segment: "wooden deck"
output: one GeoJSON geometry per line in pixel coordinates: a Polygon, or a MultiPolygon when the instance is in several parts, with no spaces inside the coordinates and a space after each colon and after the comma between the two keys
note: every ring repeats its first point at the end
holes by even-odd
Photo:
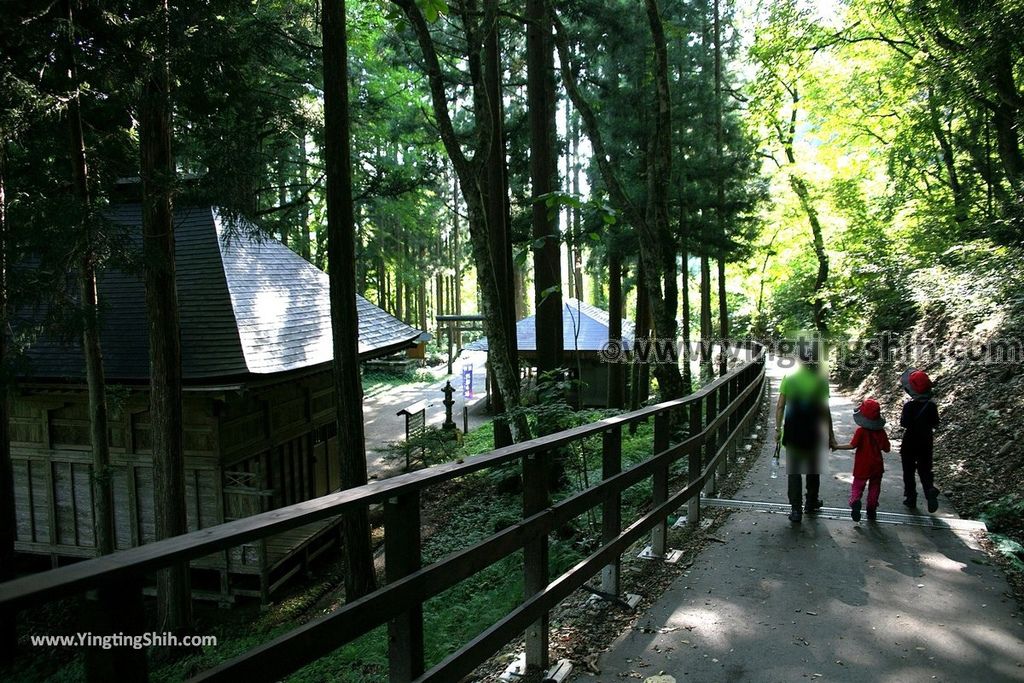
{"type": "MultiPolygon", "coordinates": [[[[339,546],[338,528],[341,517],[335,517],[286,531],[266,538],[262,552],[257,544],[246,544],[240,547],[194,559],[190,563],[193,570],[219,572],[222,576],[220,591],[194,587],[193,593],[196,599],[216,600],[227,603],[239,596],[259,598],[265,602],[279,589],[326,551],[339,546]],[[265,559],[261,562],[261,553],[265,559]]],[[[46,544],[19,542],[16,546],[17,551],[28,554],[50,556],[55,566],[62,563],[60,559],[77,560],[97,557],[95,549],[76,546],[53,546],[46,544]]]]}
{"type": "Polygon", "coordinates": [[[303,561],[312,561],[331,545],[330,540],[337,541],[337,537],[330,539],[324,537],[330,536],[340,522],[340,518],[333,518],[294,529],[270,537],[265,541],[268,567],[271,573],[292,558],[303,554],[303,561]]]}

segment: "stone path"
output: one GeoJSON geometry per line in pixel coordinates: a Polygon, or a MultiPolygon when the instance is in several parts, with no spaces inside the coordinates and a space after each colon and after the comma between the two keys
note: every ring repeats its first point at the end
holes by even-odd
{"type": "MultiPolygon", "coordinates": [[[[400,457],[396,458],[392,445],[402,443],[405,438],[405,418],[396,414],[400,409],[422,400],[427,402],[426,416],[428,425],[437,426],[443,424],[445,415],[443,388],[449,379],[456,390],[453,410],[457,425],[462,429],[462,414],[463,406],[461,369],[464,363],[473,363],[473,384],[475,397],[483,397],[485,392],[484,352],[465,352],[455,363],[453,377],[446,374],[446,364],[426,371],[435,377],[433,381],[408,384],[398,386],[370,387],[364,399],[363,408],[369,479],[381,479],[401,472],[405,461],[400,457]]],[[[491,420],[484,402],[471,400],[469,426],[471,430],[491,420]]]]}

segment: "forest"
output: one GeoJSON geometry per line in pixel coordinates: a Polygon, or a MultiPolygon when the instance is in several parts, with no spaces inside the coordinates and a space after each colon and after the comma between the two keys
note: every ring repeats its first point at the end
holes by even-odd
{"type": "MultiPolygon", "coordinates": [[[[357,295],[412,329],[431,333],[424,354],[440,362],[446,338],[437,316],[482,316],[494,422],[453,460],[691,394],[731,370],[724,346],[752,339],[784,354],[810,339],[838,386],[859,396],[876,395],[898,424],[899,372],[915,363],[937,379],[944,422],[935,474],[961,515],[987,519],[1001,562],[1024,577],[1024,486],[1021,251],[1024,246],[1024,2],[1020,0],[487,0],[205,0],[56,0],[6,3],[0,28],[0,454],[0,582],[23,575],[15,485],[29,440],[13,398],[81,388],[83,486],[90,487],[95,555],[119,552],[118,436],[134,424],[123,408],[140,389],[151,470],[153,541],[198,529],[185,497],[202,495],[185,463],[196,451],[181,301],[204,299],[212,322],[216,292],[181,266],[181,208],[213,206],[221,241],[277,242],[330,279],[323,304],[331,339],[324,383],[305,385],[330,397],[339,449],[337,483],[342,491],[368,482],[357,295]],[[571,347],[563,332],[563,307],[572,299],[608,312],[608,338],[650,344],[658,362],[607,362],[607,401],[599,412],[570,405],[571,347]],[[104,298],[104,285],[127,273],[145,285],[135,327],[111,330],[124,301],[104,298]],[[133,384],[118,373],[107,335],[136,341],[148,370],[133,384]],[[57,380],[42,377],[38,363],[54,344],[77,348],[76,370],[57,380]],[[536,374],[524,382],[515,322],[536,315],[536,374]],[[124,204],[138,205],[138,226],[114,218],[124,204]]],[[[382,580],[373,566],[379,524],[365,505],[341,520],[343,601],[371,594],[382,580]]],[[[187,561],[156,572],[154,609],[162,631],[190,630],[212,618],[193,605],[187,561]]],[[[589,486],[587,455],[568,450],[556,456],[547,477],[554,494],[589,486]]],[[[0,623],[0,666],[12,660],[19,626],[11,617],[0,623]]],[[[374,680],[380,669],[350,663],[360,649],[330,674],[348,680],[374,680]]],[[[171,681],[221,660],[199,657],[191,663],[164,663],[161,677],[171,681]]],[[[21,661],[16,671],[28,678],[51,670],[21,661]]],[[[550,560],[563,569],[577,559],[575,548],[550,560]]],[[[216,405],[203,420],[227,419],[216,405]]]]}

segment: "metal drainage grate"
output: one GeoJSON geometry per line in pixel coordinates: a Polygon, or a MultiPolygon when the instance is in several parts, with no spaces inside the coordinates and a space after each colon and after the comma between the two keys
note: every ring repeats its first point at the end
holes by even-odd
{"type": "MultiPolygon", "coordinates": [[[[925,515],[906,514],[878,511],[877,522],[882,523],[898,524],[965,531],[988,531],[984,522],[957,518],[950,518],[925,515]]],[[[787,504],[769,502],[710,498],[701,498],[701,504],[706,506],[750,510],[771,513],[789,514],[791,507],[787,504]]],[[[815,516],[827,519],[850,519],[850,512],[848,508],[822,507],[815,516]]]]}

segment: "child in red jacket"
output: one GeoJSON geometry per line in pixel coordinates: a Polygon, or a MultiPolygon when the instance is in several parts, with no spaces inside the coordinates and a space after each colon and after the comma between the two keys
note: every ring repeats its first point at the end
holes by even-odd
{"type": "Polygon", "coordinates": [[[868,490],[867,499],[867,519],[874,522],[879,502],[880,488],[884,468],[882,453],[891,451],[890,442],[884,429],[885,421],[881,415],[879,403],[873,399],[866,399],[854,413],[854,420],[858,426],[849,445],[838,446],[838,450],[855,450],[853,476],[849,502],[852,520],[859,521],[861,516],[861,500],[866,485],[868,490]]]}

